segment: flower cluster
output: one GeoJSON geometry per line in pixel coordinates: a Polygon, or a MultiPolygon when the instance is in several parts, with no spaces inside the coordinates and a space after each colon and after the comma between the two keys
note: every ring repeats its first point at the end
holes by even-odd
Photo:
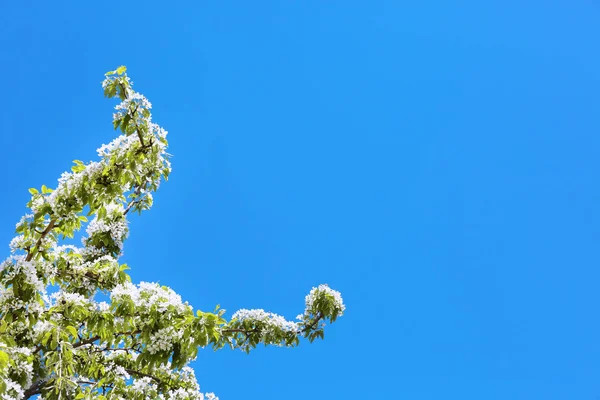
{"type": "Polygon", "coordinates": [[[84,245],[97,249],[100,247],[96,244],[102,243],[106,246],[116,246],[120,253],[123,246],[123,242],[126,238],[128,234],[128,227],[127,220],[123,217],[124,209],[122,204],[110,204],[105,207],[107,215],[103,218],[96,217],[88,224],[86,232],[89,237],[82,240],[84,245]],[[95,235],[101,236],[98,242],[93,240],[95,235]]]}
{"type": "Polygon", "coordinates": [[[159,330],[151,335],[149,344],[145,347],[150,354],[154,354],[160,351],[168,351],[172,349],[173,343],[180,340],[182,336],[182,331],[176,331],[172,326],[168,326],[159,330]]]}
{"type": "Polygon", "coordinates": [[[60,291],[52,293],[49,297],[51,306],[58,305],[68,305],[88,307],[92,304],[90,300],[82,295],[75,293],[71,293],[60,290],[60,291]]]}
{"type": "Polygon", "coordinates": [[[4,378],[6,386],[5,393],[0,394],[0,399],[5,400],[9,400],[22,399],[24,396],[24,390],[22,386],[16,382],[8,378],[4,378]]]}
{"type": "Polygon", "coordinates": [[[104,158],[108,158],[112,156],[118,157],[124,155],[127,151],[140,140],[137,136],[130,136],[120,135],[108,144],[104,144],[99,148],[97,149],[97,153],[100,157],[104,158]]]}
{"type": "Polygon", "coordinates": [[[232,319],[237,320],[243,323],[245,321],[259,321],[265,323],[267,327],[273,329],[273,328],[291,332],[298,332],[299,328],[298,324],[294,322],[288,321],[283,317],[279,315],[259,309],[248,310],[246,309],[241,309],[233,314],[232,319]]]}
{"type": "Polygon", "coordinates": [[[34,198],[41,198],[49,204],[54,214],[70,214],[73,207],[83,208],[84,204],[83,199],[78,196],[78,193],[85,182],[94,181],[103,173],[104,166],[101,162],[91,162],[86,166],[79,164],[82,168],[77,171],[72,173],[68,172],[64,172],[59,179],[57,188],[47,197],[37,196],[34,198]],[[63,201],[69,197],[73,202],[63,201]]]}
{"type": "Polygon", "coordinates": [[[39,291],[43,291],[45,288],[38,275],[36,267],[37,263],[33,261],[27,261],[24,255],[19,255],[10,257],[0,264],[0,274],[4,282],[13,282],[16,278],[21,278],[21,283],[29,285],[39,291]]]}
{"type": "Polygon", "coordinates": [[[183,312],[191,309],[187,302],[183,303],[181,297],[170,288],[155,283],[141,282],[138,286],[126,281],[126,283],[119,285],[112,290],[110,295],[113,302],[121,302],[125,299],[132,301],[136,308],[141,312],[147,311],[153,309],[163,313],[171,308],[183,312]]]}
{"type": "Polygon", "coordinates": [[[340,292],[332,289],[326,284],[322,284],[317,287],[313,287],[309,294],[305,297],[305,315],[316,314],[317,308],[319,302],[328,302],[332,315],[334,312],[337,316],[341,316],[345,310],[345,306],[340,292]]]}
{"type": "Polygon", "coordinates": [[[33,378],[33,361],[31,349],[27,348],[13,346],[9,346],[5,343],[0,342],[0,352],[4,353],[11,361],[8,370],[8,375],[11,378],[3,378],[7,387],[6,393],[0,393],[0,399],[21,399],[24,393],[23,389],[28,387],[32,384],[33,378]]]}

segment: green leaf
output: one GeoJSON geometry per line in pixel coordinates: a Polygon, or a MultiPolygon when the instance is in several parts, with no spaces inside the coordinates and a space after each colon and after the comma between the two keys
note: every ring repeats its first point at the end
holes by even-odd
{"type": "Polygon", "coordinates": [[[78,160],[74,160],[73,163],[74,161],[75,166],[71,167],[71,170],[76,173],[85,170],[85,165],[82,161],[78,160]]]}
{"type": "Polygon", "coordinates": [[[40,192],[36,189],[34,188],[30,188],[28,189],[29,191],[33,196],[33,194],[37,194],[40,192]]]}
{"type": "Polygon", "coordinates": [[[49,332],[46,332],[41,342],[42,344],[42,345],[46,346],[52,335],[52,331],[47,331],[49,332]]]}
{"type": "Polygon", "coordinates": [[[116,72],[117,74],[121,75],[128,69],[124,66],[121,66],[117,68],[116,72]]]}
{"type": "Polygon", "coordinates": [[[73,337],[77,337],[78,336],[78,332],[76,328],[72,326],[68,326],[65,328],[73,337]]]}
{"type": "Polygon", "coordinates": [[[131,117],[129,114],[126,114],[123,119],[120,125],[122,133],[126,133],[126,129],[128,125],[132,118],[131,117]]]}
{"type": "Polygon", "coordinates": [[[8,354],[2,351],[0,351],[0,370],[3,370],[8,366],[9,358],[8,354]]]}

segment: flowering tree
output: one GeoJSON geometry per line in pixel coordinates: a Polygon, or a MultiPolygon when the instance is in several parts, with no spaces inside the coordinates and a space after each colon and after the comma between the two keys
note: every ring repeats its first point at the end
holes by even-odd
{"type": "Polygon", "coordinates": [[[219,307],[213,312],[195,311],[170,288],[153,283],[132,284],[125,265],[118,262],[128,230],[127,217],[129,213],[147,211],[153,204],[152,194],[171,171],[166,138],[167,132],[151,120],[151,105],[145,97],[134,91],[124,66],[107,73],[102,85],[105,96],[122,100],[113,116],[113,125],[123,133],[110,143],[98,148],[99,161],[86,163],[76,160],[71,172],[63,174],[54,190],[42,185],[40,190],[30,188],[31,198],[27,205],[31,211],[16,224],[17,235],[10,243],[11,254],[0,266],[0,399],[7,399],[205,399],[217,399],[213,393],[202,395],[192,369],[186,365],[197,356],[198,349],[210,346],[216,350],[226,346],[248,352],[259,344],[282,346],[297,346],[303,337],[311,341],[323,337],[325,322],[333,322],[345,309],[340,293],[324,285],[312,289],[306,297],[304,312],[293,322],[263,310],[238,310],[228,321],[219,307]],[[80,247],[62,244],[84,226],[86,230],[80,247]],[[98,296],[106,298],[110,302],[98,301],[98,296]]]}

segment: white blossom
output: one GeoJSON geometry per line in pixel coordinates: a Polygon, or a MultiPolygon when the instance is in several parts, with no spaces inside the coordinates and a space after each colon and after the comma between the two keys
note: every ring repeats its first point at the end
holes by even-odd
{"type": "Polygon", "coordinates": [[[338,309],[339,315],[342,315],[345,310],[345,306],[340,292],[332,289],[326,284],[322,284],[317,287],[313,287],[309,294],[306,296],[305,301],[306,309],[305,313],[310,312],[313,308],[314,302],[320,295],[324,294],[332,297],[334,302],[334,306],[337,311],[338,309]]]}
{"type": "Polygon", "coordinates": [[[169,326],[170,327],[163,328],[151,335],[150,339],[150,343],[147,345],[147,349],[150,354],[154,354],[159,351],[166,351],[172,348],[173,343],[181,339],[182,333],[181,331],[176,331],[173,327],[169,326]]]}
{"type": "Polygon", "coordinates": [[[254,309],[250,310],[244,309],[236,311],[231,318],[242,322],[247,320],[264,322],[271,326],[287,331],[298,331],[299,327],[297,323],[288,321],[283,317],[279,315],[259,309],[254,309]]]}

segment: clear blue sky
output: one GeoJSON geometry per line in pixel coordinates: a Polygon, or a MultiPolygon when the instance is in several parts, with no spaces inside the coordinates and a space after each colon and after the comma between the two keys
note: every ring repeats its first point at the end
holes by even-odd
{"type": "Polygon", "coordinates": [[[32,186],[52,185],[73,159],[93,160],[97,146],[115,137],[110,124],[114,103],[101,97],[103,72],[125,63],[138,88],[154,104],[155,120],[170,131],[173,177],[155,196],[155,208],[133,222],[125,256],[135,281],[159,281],[174,288],[194,306],[211,311],[218,302],[231,313],[239,308],[264,308],[293,318],[303,307],[303,298],[313,285],[326,282],[343,293],[348,313],[326,331],[326,340],[292,349],[260,348],[252,354],[202,351],[195,365],[203,391],[214,391],[223,399],[512,399],[598,399],[600,395],[600,251],[600,96],[600,6],[594,1],[306,1],[72,2],[4,1],[0,7],[0,70],[2,77],[0,164],[3,173],[0,241],[8,244],[32,186]]]}

